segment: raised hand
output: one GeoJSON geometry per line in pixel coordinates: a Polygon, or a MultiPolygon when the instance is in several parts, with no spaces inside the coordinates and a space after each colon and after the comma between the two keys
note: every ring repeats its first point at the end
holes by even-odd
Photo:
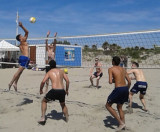
{"type": "Polygon", "coordinates": [[[47,38],[50,34],[50,31],[47,32],[47,38]]]}

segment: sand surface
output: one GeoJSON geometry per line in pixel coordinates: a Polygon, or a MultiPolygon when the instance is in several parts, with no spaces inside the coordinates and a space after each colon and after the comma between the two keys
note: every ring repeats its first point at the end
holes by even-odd
{"type": "MultiPolygon", "coordinates": [[[[65,123],[61,108],[58,101],[48,103],[47,113],[46,111],[47,121],[45,126],[38,125],[37,121],[40,119],[41,113],[41,101],[44,95],[39,96],[39,89],[40,83],[45,75],[45,71],[40,71],[24,70],[20,79],[18,83],[18,92],[14,91],[13,86],[10,92],[4,92],[17,69],[12,69],[0,69],[0,132],[45,132],[43,131],[52,132],[114,132],[118,124],[116,120],[112,117],[105,107],[105,104],[108,96],[115,86],[108,84],[108,74],[107,69],[104,69],[104,74],[100,81],[101,88],[98,89],[94,88],[89,88],[90,83],[89,78],[89,69],[85,68],[73,68],[68,69],[70,82],[69,96],[66,97],[66,104],[68,108],[69,112],[69,123],[65,123]]],[[[142,109],[142,105],[139,99],[139,94],[133,96],[133,114],[128,114],[130,113],[125,114],[126,122],[126,131],[131,132],[160,132],[160,70],[148,69],[144,70],[147,81],[149,86],[145,97],[147,106],[149,112],[144,112],[142,109]]],[[[126,110],[126,104],[124,104],[123,109],[126,110]]],[[[135,82],[136,81],[132,81],[132,87],[135,82]]],[[[116,105],[114,103],[113,107],[116,109],[116,105]]]]}

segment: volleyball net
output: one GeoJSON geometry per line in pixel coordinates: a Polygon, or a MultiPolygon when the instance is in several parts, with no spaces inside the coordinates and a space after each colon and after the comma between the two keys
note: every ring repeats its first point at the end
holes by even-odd
{"type": "MultiPolygon", "coordinates": [[[[103,67],[110,67],[112,64],[112,56],[119,56],[121,59],[121,66],[128,68],[130,68],[132,60],[138,62],[141,68],[160,68],[160,30],[150,30],[148,31],[142,31],[132,32],[118,33],[104,34],[94,35],[72,36],[67,36],[52,38],[48,38],[48,44],[52,43],[55,38],[57,40],[56,49],[56,55],[55,59],[58,65],[64,67],[93,67],[95,58],[99,58],[99,61],[102,63],[103,67]]],[[[27,43],[28,41],[29,47],[29,52],[32,65],[36,65],[38,67],[45,67],[45,57],[46,59],[45,43],[46,37],[42,38],[28,38],[27,43]]],[[[14,45],[16,44],[16,39],[5,39],[5,41],[14,45]]],[[[10,57],[10,58],[14,56],[16,63],[18,59],[18,52],[15,53],[10,53],[10,57]]],[[[0,51],[3,56],[5,51],[0,51]]],[[[9,57],[6,53],[5,56],[9,57]]]]}

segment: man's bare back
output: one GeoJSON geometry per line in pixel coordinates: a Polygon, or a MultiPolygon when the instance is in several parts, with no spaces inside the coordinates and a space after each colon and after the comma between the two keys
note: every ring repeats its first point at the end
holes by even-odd
{"type": "Polygon", "coordinates": [[[124,68],[123,68],[119,66],[114,66],[110,68],[109,69],[109,78],[110,76],[109,81],[110,84],[113,83],[112,79],[113,79],[115,83],[115,87],[119,87],[126,86],[125,78],[129,79],[128,78],[130,77],[126,76],[127,74],[124,68]]]}
{"type": "Polygon", "coordinates": [[[59,69],[54,68],[56,69],[52,69],[47,73],[49,78],[50,78],[50,79],[52,83],[52,88],[55,89],[64,89],[63,79],[65,75],[64,76],[64,71],[63,71],[59,69]]]}

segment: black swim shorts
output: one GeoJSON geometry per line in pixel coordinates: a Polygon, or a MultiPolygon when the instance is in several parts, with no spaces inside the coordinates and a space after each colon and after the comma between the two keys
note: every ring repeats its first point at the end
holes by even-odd
{"type": "Polygon", "coordinates": [[[54,100],[52,101],[59,100],[60,104],[61,103],[65,102],[65,95],[66,93],[64,89],[51,89],[46,95],[44,98],[48,101],[51,101],[54,100]]]}
{"type": "Polygon", "coordinates": [[[99,73],[95,72],[93,75],[97,78],[98,76],[102,77],[103,75],[103,73],[99,74],[101,75],[96,75],[99,73]]]}

